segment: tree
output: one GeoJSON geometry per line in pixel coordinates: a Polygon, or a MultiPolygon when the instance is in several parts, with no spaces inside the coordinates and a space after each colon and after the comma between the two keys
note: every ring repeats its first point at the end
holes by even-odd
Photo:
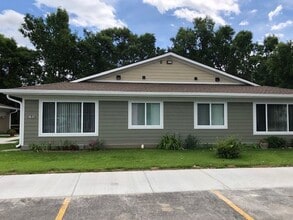
{"type": "MultiPolygon", "coordinates": [[[[19,87],[23,85],[29,85],[34,84],[39,82],[39,77],[40,71],[37,54],[33,51],[23,47],[18,47],[15,41],[12,39],[7,38],[0,34],[0,89],[19,87]]],[[[2,96],[0,102],[6,102],[6,99],[2,96]]]]}
{"type": "Polygon", "coordinates": [[[80,51],[84,59],[83,65],[84,67],[80,72],[83,76],[91,74],[126,65],[150,58],[162,53],[165,51],[159,48],[156,48],[155,44],[156,40],[153,34],[147,33],[139,36],[132,33],[129,29],[125,28],[109,28],[96,33],[89,32],[85,32],[85,38],[80,41],[79,45],[80,51]]]}
{"type": "Polygon", "coordinates": [[[26,14],[24,21],[20,30],[24,36],[29,38],[32,43],[35,47],[40,56],[40,58],[43,63],[43,73],[42,78],[45,83],[48,83],[62,81],[70,79],[75,75],[78,70],[78,66],[80,63],[78,59],[77,36],[71,33],[69,26],[69,18],[67,12],[59,8],[56,13],[49,14],[44,20],[42,17],[35,17],[29,14],[26,14]]]}
{"type": "Polygon", "coordinates": [[[193,29],[189,28],[180,28],[175,37],[170,39],[173,43],[171,50],[181,55],[197,61],[205,64],[210,66],[214,66],[213,59],[213,48],[215,37],[214,25],[215,25],[214,21],[208,17],[204,18],[196,18],[193,23],[194,25],[193,29]]]}
{"type": "Polygon", "coordinates": [[[253,49],[253,45],[252,40],[253,37],[251,32],[249,31],[241,31],[236,34],[236,35],[232,42],[232,54],[229,67],[228,72],[240,77],[248,80],[253,81],[251,73],[253,69],[253,65],[251,62],[251,57],[253,49]]]}
{"type": "Polygon", "coordinates": [[[231,68],[233,60],[232,46],[233,38],[235,32],[231,27],[227,25],[228,26],[220,26],[218,30],[215,33],[215,37],[213,47],[213,53],[214,51],[213,58],[215,68],[219,69],[223,71],[232,71],[231,68]]]}
{"type": "Polygon", "coordinates": [[[269,36],[264,39],[263,44],[257,44],[257,42],[254,46],[254,53],[251,57],[251,58],[255,64],[253,71],[253,77],[254,81],[261,85],[268,85],[275,86],[277,85],[276,80],[274,74],[271,74],[268,67],[268,60],[269,58],[272,54],[278,44],[278,38],[274,36],[269,36]]]}
{"type": "Polygon", "coordinates": [[[270,75],[274,76],[274,85],[280,87],[289,88],[293,89],[293,45],[292,41],[290,41],[286,43],[282,43],[282,42],[278,44],[273,52],[268,59],[267,63],[269,72],[270,75]]]}

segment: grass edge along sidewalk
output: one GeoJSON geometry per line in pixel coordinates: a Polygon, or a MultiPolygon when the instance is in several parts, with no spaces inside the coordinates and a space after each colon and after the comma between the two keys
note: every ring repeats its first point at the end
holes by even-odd
{"type": "Polygon", "coordinates": [[[10,152],[0,151],[0,174],[17,174],[40,173],[77,172],[124,170],[162,169],[198,168],[253,167],[268,167],[293,166],[293,149],[271,149],[265,150],[251,149],[243,150],[240,159],[221,159],[216,156],[215,150],[207,149],[176,151],[152,149],[110,149],[112,150],[89,151],[63,152],[40,152],[24,151],[10,152]]]}

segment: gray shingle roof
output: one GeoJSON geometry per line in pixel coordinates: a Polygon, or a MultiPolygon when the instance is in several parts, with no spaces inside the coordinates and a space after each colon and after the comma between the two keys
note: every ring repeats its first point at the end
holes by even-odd
{"type": "Polygon", "coordinates": [[[257,94],[293,94],[293,89],[277,88],[278,87],[260,86],[234,85],[200,84],[175,84],[153,83],[142,83],[100,82],[81,82],[77,83],[67,82],[63,82],[59,83],[56,83],[33,86],[21,87],[16,89],[23,90],[36,90],[43,91],[41,90],[70,91],[86,91],[123,92],[156,92],[158,93],[163,92],[194,93],[234,93],[257,94]]]}

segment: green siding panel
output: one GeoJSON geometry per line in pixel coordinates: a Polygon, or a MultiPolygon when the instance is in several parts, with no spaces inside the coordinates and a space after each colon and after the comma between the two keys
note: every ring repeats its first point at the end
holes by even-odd
{"type": "MultiPolygon", "coordinates": [[[[262,138],[268,136],[253,135],[253,111],[252,102],[228,102],[228,129],[194,129],[194,103],[190,101],[181,102],[169,101],[164,101],[164,129],[128,129],[128,101],[99,101],[99,138],[104,141],[106,147],[140,147],[142,143],[147,147],[156,145],[160,141],[161,136],[167,133],[173,134],[177,134],[184,138],[189,134],[197,136],[203,144],[208,143],[214,143],[217,139],[232,136],[240,138],[243,142],[250,143],[254,143],[262,138]]],[[[24,142],[27,148],[28,144],[37,143],[52,142],[57,143],[66,140],[82,145],[87,144],[96,137],[38,137],[38,100],[25,100],[25,120],[24,142]]],[[[281,136],[291,140],[293,135],[281,136]]]]}
{"type": "Polygon", "coordinates": [[[80,137],[38,137],[38,129],[39,107],[39,101],[37,100],[25,100],[25,104],[24,125],[24,145],[23,149],[28,149],[30,144],[46,144],[44,143],[60,144],[64,143],[65,140],[82,146],[87,144],[91,141],[96,139],[96,137],[88,137],[84,136],[80,137]]]}

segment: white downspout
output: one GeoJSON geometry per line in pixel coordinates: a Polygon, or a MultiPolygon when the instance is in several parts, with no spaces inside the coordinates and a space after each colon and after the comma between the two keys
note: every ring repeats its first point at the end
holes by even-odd
{"type": "Polygon", "coordinates": [[[14,114],[18,112],[18,109],[14,111],[9,113],[9,129],[11,129],[11,120],[12,116],[11,118],[12,114],[14,114]]]}
{"type": "Polygon", "coordinates": [[[17,147],[15,148],[21,148],[19,147],[23,146],[23,140],[24,134],[23,130],[24,122],[24,113],[23,104],[22,102],[12,98],[8,95],[6,96],[8,100],[18,103],[20,106],[20,120],[19,135],[19,144],[15,146],[17,147]]]}

